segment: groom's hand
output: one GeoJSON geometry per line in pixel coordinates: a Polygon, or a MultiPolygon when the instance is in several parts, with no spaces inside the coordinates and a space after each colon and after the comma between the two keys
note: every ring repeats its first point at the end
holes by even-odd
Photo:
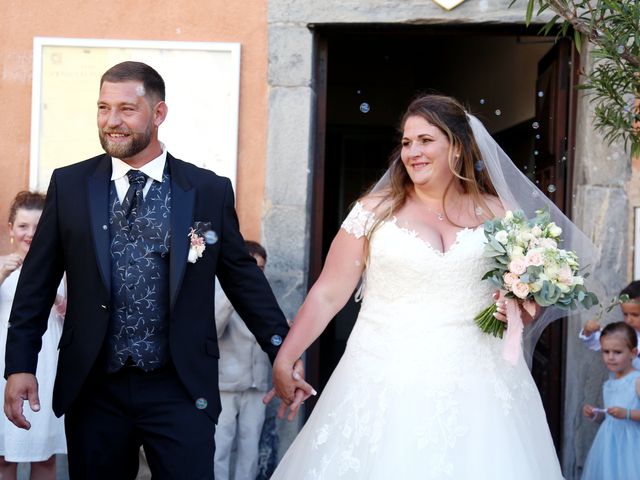
{"type": "Polygon", "coordinates": [[[264,404],[269,403],[277,395],[282,401],[278,412],[278,417],[283,418],[289,408],[288,420],[293,420],[303,402],[312,395],[317,395],[316,390],[304,380],[304,367],[302,360],[298,359],[291,368],[283,367],[279,363],[274,363],[273,376],[274,387],[263,399],[264,404]]]}
{"type": "Polygon", "coordinates": [[[35,412],[40,411],[40,406],[38,394],[38,387],[36,378],[33,374],[27,373],[17,373],[9,375],[5,389],[4,411],[8,419],[19,428],[29,430],[31,425],[27,420],[23,413],[23,406],[24,400],[28,400],[31,410],[35,412]]]}

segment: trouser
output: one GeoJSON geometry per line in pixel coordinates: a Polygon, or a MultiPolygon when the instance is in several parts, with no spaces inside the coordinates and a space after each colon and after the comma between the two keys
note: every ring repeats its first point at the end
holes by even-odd
{"type": "Polygon", "coordinates": [[[92,373],[77,400],[65,415],[65,425],[68,447],[69,474],[71,480],[124,480],[135,479],[138,468],[139,447],[143,444],[153,479],[161,480],[209,480],[213,478],[213,461],[215,423],[203,410],[198,409],[180,381],[174,368],[170,365],[151,372],[145,372],[136,368],[125,368],[114,374],[92,373]]]}
{"type": "Polygon", "coordinates": [[[220,392],[222,405],[222,411],[218,420],[215,435],[216,448],[215,455],[215,480],[255,480],[257,473],[260,435],[264,421],[266,406],[261,402],[265,393],[254,389],[249,389],[242,392],[220,392]],[[235,468],[231,472],[231,453],[234,443],[237,447],[235,459],[235,468]]]}

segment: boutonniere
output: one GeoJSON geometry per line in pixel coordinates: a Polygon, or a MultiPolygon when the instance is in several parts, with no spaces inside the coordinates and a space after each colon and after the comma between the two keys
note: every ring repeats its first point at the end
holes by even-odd
{"type": "Polygon", "coordinates": [[[190,231],[188,235],[190,240],[190,246],[188,256],[188,262],[194,263],[200,258],[201,258],[205,249],[205,240],[203,236],[199,234],[195,228],[190,228],[190,231]]]}

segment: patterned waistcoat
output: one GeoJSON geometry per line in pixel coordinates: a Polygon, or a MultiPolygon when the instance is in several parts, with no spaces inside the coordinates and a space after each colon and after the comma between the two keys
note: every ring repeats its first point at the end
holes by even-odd
{"type": "Polygon", "coordinates": [[[129,358],[136,366],[148,372],[165,364],[168,359],[169,265],[170,233],[170,176],[165,166],[162,184],[154,180],[142,203],[137,209],[137,215],[130,225],[126,219],[117,195],[115,184],[111,181],[110,194],[110,225],[112,276],[111,313],[106,346],[107,372],[114,372],[120,369],[129,358]]]}

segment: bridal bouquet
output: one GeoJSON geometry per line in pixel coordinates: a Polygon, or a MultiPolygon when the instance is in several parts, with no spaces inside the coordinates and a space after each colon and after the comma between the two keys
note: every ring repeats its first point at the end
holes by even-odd
{"type": "MultiPolygon", "coordinates": [[[[542,307],[553,306],[568,310],[576,308],[579,304],[587,308],[597,304],[598,300],[594,293],[587,291],[584,285],[584,276],[580,275],[579,260],[575,252],[559,248],[562,230],[551,220],[548,211],[538,210],[534,218],[528,220],[522,211],[507,211],[504,218],[485,222],[484,229],[486,240],[484,256],[493,259],[491,268],[483,277],[505,292],[508,311],[514,311],[516,315],[509,315],[509,330],[515,330],[515,341],[521,341],[522,327],[517,301],[532,300],[542,307]],[[511,325],[511,316],[517,316],[520,324],[511,325]]],[[[486,333],[502,338],[506,325],[494,317],[497,308],[494,302],[475,317],[476,324],[486,333]]]]}

